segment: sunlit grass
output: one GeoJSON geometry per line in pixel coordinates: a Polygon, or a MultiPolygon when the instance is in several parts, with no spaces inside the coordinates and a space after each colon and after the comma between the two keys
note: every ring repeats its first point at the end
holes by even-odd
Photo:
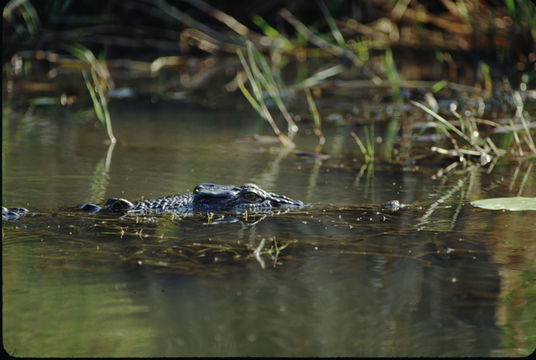
{"type": "Polygon", "coordinates": [[[462,158],[467,155],[481,156],[481,164],[487,164],[491,159],[490,152],[487,148],[486,150],[479,145],[479,137],[472,131],[470,127],[465,127],[465,132],[462,131],[448,121],[437,113],[424,105],[416,101],[410,100],[412,104],[423,110],[434,118],[437,122],[438,128],[449,138],[453,145],[454,149],[451,151],[437,147],[431,147],[432,151],[444,154],[449,154],[461,157],[462,158]],[[463,139],[470,149],[468,150],[459,146],[456,138],[451,135],[451,132],[458,136],[459,138],[463,139]]]}
{"type": "Polygon", "coordinates": [[[284,51],[289,52],[293,51],[295,47],[292,42],[268,23],[264,18],[259,15],[252,16],[252,22],[259,27],[265,36],[272,40],[272,44],[276,49],[280,49],[284,51]]]}
{"type": "Polygon", "coordinates": [[[532,155],[536,154],[536,149],[534,142],[523,107],[523,102],[518,92],[514,92],[514,100],[517,106],[516,116],[521,124],[523,130],[521,133],[517,131],[511,118],[509,122],[510,124],[509,130],[503,126],[489,122],[498,128],[503,129],[503,132],[512,133],[514,140],[513,144],[516,145],[511,149],[502,149],[494,143],[490,136],[482,137],[477,125],[474,119],[464,117],[459,114],[451,107],[451,111],[457,119],[459,123],[459,128],[436,112],[416,101],[410,100],[411,103],[433,117],[436,121],[437,128],[452,142],[453,149],[446,149],[434,146],[430,149],[442,155],[457,156],[461,161],[469,157],[478,157],[481,165],[487,164],[494,158],[502,156],[509,150],[514,150],[521,156],[532,155]],[[458,141],[459,139],[463,140],[459,145],[458,141]]]}
{"type": "Polygon", "coordinates": [[[281,132],[267,106],[263,92],[266,91],[274,102],[287,122],[290,136],[293,136],[298,129],[287,110],[280,95],[281,90],[273,76],[269,67],[264,58],[253,46],[252,42],[247,42],[247,60],[241,48],[237,50],[237,54],[247,78],[252,91],[252,93],[246,88],[242,77],[237,76],[237,82],[240,89],[243,94],[256,112],[269,123],[282,145],[288,147],[295,146],[291,139],[281,132]]]}
{"type": "Polygon", "coordinates": [[[318,138],[321,145],[325,143],[325,138],[322,133],[321,126],[321,118],[309,88],[305,88],[305,91],[308,104],[310,113],[311,113],[313,120],[314,128],[314,132],[315,134],[318,138]]]}
{"type": "Polygon", "coordinates": [[[10,0],[5,6],[3,10],[3,20],[7,22],[17,22],[16,17],[19,16],[22,18],[23,24],[21,25],[15,25],[16,33],[21,34],[26,31],[31,37],[36,36],[38,31],[40,27],[40,21],[37,12],[35,8],[30,1],[26,0],[10,0]]]}
{"type": "Polygon", "coordinates": [[[335,43],[326,38],[323,34],[319,34],[312,28],[306,25],[294,16],[289,10],[285,8],[279,11],[279,15],[295,28],[296,32],[303,38],[320,49],[336,57],[345,62],[348,62],[359,67],[361,65],[361,61],[356,56],[354,52],[348,48],[340,31],[337,27],[333,19],[324,4],[319,2],[321,9],[335,39],[335,43]]]}
{"type": "Polygon", "coordinates": [[[399,102],[402,101],[401,91],[400,86],[400,78],[396,69],[391,49],[386,49],[383,61],[385,69],[385,73],[388,80],[391,86],[393,92],[393,96],[394,100],[399,102]]]}
{"type": "MultiPolygon", "coordinates": [[[[434,147],[429,149],[437,154],[451,156],[457,154],[464,158],[481,157],[481,164],[510,151],[521,157],[536,153],[532,131],[534,124],[524,105],[528,98],[522,88],[517,96],[512,89],[517,115],[500,124],[494,119],[478,119],[495,125],[504,136],[483,136],[474,117],[459,114],[451,109],[454,120],[443,119],[434,97],[446,88],[477,94],[481,99],[492,100],[502,84],[496,75],[495,60],[505,61],[505,41],[517,46],[535,38],[536,9],[530,0],[510,0],[485,8],[472,1],[442,2],[440,11],[434,11],[426,4],[421,6],[411,1],[397,1],[382,9],[384,17],[377,20],[365,18],[359,20],[341,12],[346,4],[316,0],[312,5],[316,11],[316,19],[301,18],[295,8],[282,6],[270,12],[253,11],[249,19],[241,18],[233,12],[233,6],[225,7],[227,13],[203,0],[184,0],[187,6],[162,0],[157,2],[128,2],[127,7],[178,26],[175,32],[156,25],[154,34],[180,34],[181,56],[156,56],[150,64],[153,76],[163,67],[183,67],[193,46],[214,57],[227,53],[237,54],[241,66],[230,91],[240,90],[257,113],[268,122],[283,145],[289,148],[294,146],[293,140],[298,128],[291,111],[296,112],[294,105],[306,103],[313,122],[314,132],[321,142],[325,140],[321,129],[320,114],[325,110],[316,106],[322,92],[316,93],[314,100],[308,89],[325,85],[330,89],[339,86],[341,91],[352,91],[344,84],[351,81],[360,82],[373,93],[389,84],[394,102],[402,106],[405,98],[414,96],[408,89],[417,89],[417,94],[424,90],[428,112],[434,119],[436,129],[452,143],[452,149],[434,147]],[[437,58],[449,66],[457,62],[456,53],[469,51],[473,48],[483,49],[497,59],[480,58],[472,70],[476,71],[478,80],[473,84],[458,82],[451,77],[429,81],[403,80],[403,62],[399,63],[399,49],[408,49],[417,52],[426,48],[437,52],[437,58]],[[288,86],[283,81],[295,65],[296,84],[288,86]],[[281,118],[287,123],[287,135],[279,129],[281,118]]],[[[97,60],[90,50],[79,48],[69,50],[90,67],[82,73],[98,119],[104,124],[110,140],[114,141],[107,101],[107,82],[112,82],[105,64],[97,60]]],[[[11,0],[4,9],[3,17],[16,39],[25,36],[40,38],[41,23],[47,23],[46,14],[39,11],[43,8],[28,0],[11,0]]],[[[380,150],[376,149],[378,159],[390,161],[393,155],[409,155],[409,150],[427,128],[422,128],[399,150],[396,142],[405,117],[397,109],[383,119],[387,123],[380,150]]],[[[75,3],[54,1],[49,7],[49,15],[55,18],[64,12],[79,9],[75,3]]],[[[528,55],[522,51],[524,57],[517,59],[516,67],[527,75],[529,86],[533,86],[534,73],[526,59],[528,55]]],[[[368,156],[369,161],[374,161],[373,143],[363,137],[357,150],[368,156]]],[[[46,60],[59,67],[61,55],[50,53],[46,60]]],[[[127,40],[134,46],[141,46],[144,41],[131,37],[127,40]]],[[[100,37],[106,45],[113,37],[109,33],[100,37]]],[[[29,72],[33,63],[25,59],[22,66],[29,72]]],[[[16,53],[13,64],[22,58],[16,53]]],[[[76,20],[75,29],[65,34],[76,35],[76,20]]],[[[98,20],[100,15],[93,15],[91,19],[98,20]]]]}
{"type": "Polygon", "coordinates": [[[351,134],[365,159],[365,161],[368,165],[368,163],[374,162],[374,152],[375,154],[374,145],[374,127],[372,126],[370,127],[366,126],[363,128],[364,136],[364,141],[354,132],[352,130],[351,134]]]}
{"type": "Polygon", "coordinates": [[[85,63],[89,64],[90,68],[90,75],[89,77],[86,70],[82,70],[82,74],[93,104],[97,118],[105,127],[106,131],[111,143],[114,144],[116,141],[113,131],[108,106],[107,91],[109,90],[111,82],[111,78],[108,70],[104,62],[98,61],[92,52],[88,49],[81,45],[73,45],[68,48],[72,54],[85,63]]]}
{"type": "Polygon", "coordinates": [[[533,1],[529,0],[503,0],[510,15],[515,21],[516,25],[521,28],[528,26],[532,35],[533,39],[536,39],[536,7],[533,1]]]}

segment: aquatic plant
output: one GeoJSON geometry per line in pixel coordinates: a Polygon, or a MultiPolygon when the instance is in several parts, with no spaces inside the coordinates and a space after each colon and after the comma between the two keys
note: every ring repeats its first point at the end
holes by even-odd
{"type": "MultiPolygon", "coordinates": [[[[180,84],[189,91],[201,89],[213,77],[224,73],[235,77],[225,88],[229,91],[240,90],[257,113],[268,122],[283,145],[291,148],[297,128],[292,112],[306,111],[308,106],[316,136],[322,141],[320,123],[322,104],[317,108],[308,89],[314,89],[315,100],[319,105],[324,88],[351,96],[353,88],[369,89],[371,93],[378,94],[389,88],[397,105],[383,120],[389,123],[382,136],[382,146],[375,151],[387,162],[395,155],[409,156],[409,150],[427,128],[415,129],[400,110],[406,98],[418,99],[422,91],[431,111],[444,114],[434,104],[434,96],[443,91],[453,90],[496,101],[499,88],[498,64],[515,64],[511,73],[514,83],[521,71],[527,75],[525,90],[519,88],[519,97],[511,90],[500,89],[513,99],[517,109],[509,124],[500,123],[495,119],[478,119],[452,112],[454,119],[447,120],[468,138],[468,142],[444,123],[434,118],[438,130],[452,142],[461,139],[465,159],[480,155],[482,148],[495,157],[513,148],[518,156],[534,155],[533,122],[524,104],[533,99],[534,70],[530,66],[534,51],[536,8],[529,0],[509,0],[483,7],[476,1],[443,1],[437,6],[406,1],[359,5],[342,2],[316,1],[316,14],[304,17],[302,7],[283,3],[268,11],[254,7],[246,14],[236,11],[238,5],[215,6],[201,0],[188,0],[178,3],[164,1],[124,1],[109,13],[85,10],[93,5],[55,1],[45,4],[28,0],[10,0],[3,11],[7,43],[24,38],[39,51],[17,51],[30,47],[8,44],[15,48],[7,53],[14,68],[30,71],[33,61],[47,61],[53,74],[64,66],[72,66],[63,55],[54,51],[54,44],[72,43],[73,39],[92,42],[92,46],[102,46],[111,53],[118,46],[135,49],[132,53],[123,53],[108,66],[131,70],[156,77],[162,69],[180,68],[180,84]],[[427,81],[405,80],[406,70],[399,60],[399,50],[405,49],[435,53],[442,66],[449,67],[448,77],[427,81]],[[460,55],[477,49],[475,66],[471,70],[478,75],[475,84],[469,84],[458,71],[460,55]],[[133,33],[131,24],[115,16],[117,9],[130,11],[142,25],[133,33]],[[507,136],[484,136],[480,124],[485,122],[494,128],[492,134],[503,133],[507,136]],[[368,16],[354,16],[345,11],[350,8],[361,10],[366,5],[368,16]],[[282,116],[287,126],[287,135],[283,134],[277,125],[282,116]],[[140,48],[148,59],[131,61],[140,48]],[[400,150],[396,141],[402,128],[404,142],[400,150]],[[191,56],[201,61],[202,66],[189,66],[191,56]],[[295,74],[295,84],[290,84],[284,76],[295,74]],[[62,27],[68,20],[70,26],[68,32],[62,27]],[[88,29],[86,22],[90,21],[96,25],[88,29]],[[166,55],[179,49],[181,54],[166,55]],[[112,18],[119,22],[109,27],[112,18]],[[307,104],[298,110],[293,106],[307,104]],[[93,14],[83,18],[82,13],[93,14]]],[[[83,75],[98,118],[106,126],[110,139],[114,139],[107,107],[107,90],[100,78],[99,65],[81,48],[77,57],[90,66],[83,75]]],[[[433,148],[436,154],[452,156],[458,145],[453,145],[455,150],[433,148]]],[[[157,94],[169,99],[168,89],[174,86],[171,78],[170,85],[157,94]]],[[[365,150],[371,160],[370,151],[365,150]]]]}
{"type": "Polygon", "coordinates": [[[385,74],[391,86],[394,100],[398,102],[402,101],[401,91],[400,86],[400,78],[396,69],[391,49],[389,47],[385,52],[383,59],[383,63],[385,68],[385,74]]]}
{"type": "MultiPolygon", "coordinates": [[[[458,157],[459,161],[464,161],[469,157],[478,157],[480,165],[487,165],[493,158],[503,156],[507,151],[497,146],[489,136],[482,137],[475,120],[473,119],[464,117],[457,113],[455,108],[451,107],[451,111],[458,120],[460,128],[456,127],[453,123],[447,120],[428,107],[416,101],[410,100],[413,105],[423,110],[430,115],[437,121],[434,125],[451,141],[454,149],[447,149],[432,145],[431,150],[440,154],[458,157]],[[465,146],[459,145],[453,134],[464,141],[465,146]]],[[[515,151],[521,156],[525,156],[527,152],[532,155],[536,154],[536,150],[528,122],[526,118],[521,97],[519,92],[514,92],[514,100],[517,106],[516,115],[522,126],[524,143],[528,150],[523,150],[524,146],[517,131],[517,127],[513,123],[511,119],[509,120],[510,126],[508,127],[491,122],[486,123],[492,125],[501,132],[512,133],[515,140],[516,147],[515,151]]]]}
{"type": "Polygon", "coordinates": [[[15,23],[15,34],[20,35],[26,33],[33,37],[36,35],[40,27],[40,22],[39,17],[35,8],[29,0],[11,0],[4,7],[2,16],[5,22],[15,23]],[[17,22],[18,14],[22,20],[22,24],[17,22]]]}
{"type": "Polygon", "coordinates": [[[517,27],[522,28],[526,27],[529,29],[533,39],[536,39],[536,8],[534,4],[531,0],[504,0],[504,3],[514,22],[517,27]]]}
{"type": "MultiPolygon", "coordinates": [[[[334,21],[326,20],[333,25],[332,32],[336,34],[335,37],[340,43],[333,44],[325,39],[324,37],[317,34],[309,27],[299,20],[288,10],[285,8],[279,11],[279,15],[284,18],[287,22],[293,26],[300,35],[314,45],[335,57],[340,58],[341,60],[350,62],[351,64],[360,65],[360,61],[357,58],[354,52],[349,49],[345,44],[340,32],[336,27],[334,21]]],[[[323,9],[326,11],[325,15],[328,14],[327,9],[323,9]]]]}
{"type": "Polygon", "coordinates": [[[371,124],[370,131],[368,126],[363,127],[365,141],[363,142],[360,138],[353,130],[350,134],[354,139],[364,157],[367,164],[373,162],[374,162],[374,128],[371,124]]]}
{"type": "Polygon", "coordinates": [[[281,245],[280,246],[275,238],[268,238],[273,242],[270,246],[265,248],[266,241],[267,239],[263,237],[256,248],[251,252],[256,261],[258,262],[262,269],[265,269],[266,265],[262,255],[269,255],[272,260],[272,267],[275,268],[278,264],[279,257],[282,250],[283,250],[290,245],[290,242],[287,242],[281,245]]]}
{"type": "Polygon", "coordinates": [[[254,47],[251,41],[247,41],[247,54],[248,58],[247,61],[241,49],[237,49],[237,55],[241,63],[250,85],[253,95],[248,91],[240,74],[236,77],[238,85],[243,94],[258,114],[268,122],[283,146],[292,147],[295,145],[290,138],[296,133],[298,128],[286,108],[280,94],[280,88],[276,82],[266,62],[263,57],[254,47]],[[263,91],[266,91],[278,107],[281,113],[287,122],[288,126],[289,137],[283,134],[275,123],[274,119],[267,106],[264,97],[263,91]]]}
{"type": "Polygon", "coordinates": [[[113,131],[108,106],[107,92],[112,85],[111,77],[105,63],[97,60],[93,53],[82,45],[81,44],[68,46],[69,51],[76,57],[90,66],[90,73],[91,77],[89,77],[86,70],[82,70],[82,74],[93,104],[97,118],[105,127],[108,136],[111,143],[114,144],[116,141],[113,131]]]}
{"type": "Polygon", "coordinates": [[[316,136],[317,136],[319,140],[319,144],[321,145],[325,143],[325,138],[322,133],[321,126],[321,118],[309,88],[305,88],[305,91],[308,104],[311,115],[312,115],[314,127],[314,132],[316,136]]]}
{"type": "Polygon", "coordinates": [[[479,156],[481,164],[484,165],[491,161],[490,148],[485,149],[479,145],[479,138],[471,131],[469,126],[465,127],[466,132],[463,132],[440,115],[424,105],[416,101],[410,100],[412,104],[423,110],[434,118],[439,129],[449,138],[452,143],[454,148],[452,151],[434,146],[430,150],[443,154],[447,154],[453,156],[457,156],[461,159],[464,159],[464,156],[479,156]],[[470,146],[470,149],[465,149],[459,146],[455,138],[451,134],[451,132],[455,134],[460,138],[464,140],[466,144],[470,146]]]}

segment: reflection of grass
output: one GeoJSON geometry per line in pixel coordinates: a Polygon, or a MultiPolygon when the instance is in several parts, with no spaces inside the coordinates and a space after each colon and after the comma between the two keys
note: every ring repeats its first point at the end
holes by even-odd
{"type": "MultiPolygon", "coordinates": [[[[505,356],[526,356],[533,352],[536,346],[536,300],[536,283],[534,280],[536,274],[533,266],[527,266],[527,263],[521,263],[514,269],[505,269],[502,272],[503,286],[501,286],[500,301],[498,304],[498,313],[500,314],[497,323],[501,328],[502,332],[501,343],[501,347],[507,350],[505,356]]],[[[514,249],[502,249],[502,251],[507,251],[526,254],[525,258],[529,259],[534,248],[521,241],[510,245],[517,247],[514,249]]]]}
{"type": "Polygon", "coordinates": [[[362,165],[359,172],[356,176],[354,183],[356,187],[360,184],[361,180],[366,171],[364,190],[364,195],[367,197],[372,197],[374,193],[375,188],[372,183],[374,172],[374,162],[370,161],[362,165]]]}
{"type": "Polygon", "coordinates": [[[90,189],[90,201],[94,203],[102,203],[105,199],[106,190],[109,180],[109,164],[106,168],[106,159],[102,158],[96,165],[94,171],[92,175],[92,181],[90,189]]]}
{"type": "Polygon", "coordinates": [[[290,242],[286,242],[285,244],[280,245],[275,238],[271,238],[272,242],[270,246],[265,248],[266,238],[262,238],[258,246],[254,249],[253,254],[256,260],[260,265],[263,270],[266,266],[262,255],[267,255],[271,257],[272,261],[272,267],[275,268],[278,264],[279,256],[281,255],[281,251],[290,245],[290,242]]]}

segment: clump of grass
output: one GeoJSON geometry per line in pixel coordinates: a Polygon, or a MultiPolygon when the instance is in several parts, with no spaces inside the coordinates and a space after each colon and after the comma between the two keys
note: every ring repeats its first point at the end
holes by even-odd
{"type": "Polygon", "coordinates": [[[287,38],[268,23],[264,18],[259,15],[254,15],[252,21],[255,25],[259,27],[266,37],[272,40],[271,45],[276,48],[280,49],[287,52],[291,52],[295,47],[291,41],[287,39],[287,38]]]}
{"type": "Polygon", "coordinates": [[[237,54],[249,83],[253,93],[253,96],[245,86],[243,77],[238,74],[237,79],[238,86],[243,94],[258,114],[268,122],[284,147],[294,147],[294,143],[290,138],[297,132],[298,128],[287,109],[281,97],[281,87],[277,82],[274,77],[271,70],[263,56],[255,48],[252,42],[247,41],[246,52],[247,50],[247,61],[241,48],[237,50],[237,54]],[[266,91],[274,103],[275,103],[288,124],[288,137],[281,132],[276,123],[266,104],[264,93],[266,91]]]}
{"type": "Polygon", "coordinates": [[[321,128],[321,118],[309,88],[305,88],[305,91],[307,100],[309,107],[309,109],[313,119],[314,128],[314,132],[316,136],[317,136],[319,140],[319,144],[322,145],[325,143],[325,138],[323,135],[321,128]]]}
{"type": "Polygon", "coordinates": [[[342,34],[337,26],[333,17],[323,1],[321,0],[317,0],[317,3],[320,8],[327,23],[330,29],[332,35],[337,45],[346,51],[348,51],[344,38],[342,34]]]}
{"type": "Polygon", "coordinates": [[[529,0],[504,0],[505,5],[509,12],[511,17],[515,20],[514,24],[521,27],[526,26],[530,29],[533,39],[536,39],[536,8],[533,3],[529,0]]]}
{"type": "Polygon", "coordinates": [[[361,63],[353,51],[349,50],[341,34],[329,12],[323,3],[320,6],[323,13],[334,37],[336,42],[336,45],[326,40],[325,37],[318,34],[299,20],[289,11],[285,8],[279,11],[279,15],[295,28],[298,34],[314,45],[332,55],[342,59],[345,59],[352,64],[359,66],[362,64],[361,63]]]}
{"type": "Polygon", "coordinates": [[[431,150],[439,153],[453,155],[462,157],[465,155],[480,155],[484,164],[489,162],[491,160],[489,154],[489,149],[482,148],[478,143],[479,137],[475,136],[475,132],[470,130],[473,128],[469,126],[464,127],[465,133],[459,129],[437,113],[424,105],[414,100],[410,100],[411,103],[424,111],[438,121],[437,126],[438,124],[440,130],[450,139],[454,147],[453,151],[443,149],[433,146],[431,150]],[[459,148],[457,140],[450,134],[452,132],[462,139],[469,145],[470,149],[459,148]]]}
{"type": "Polygon", "coordinates": [[[481,165],[484,165],[490,162],[493,156],[492,150],[498,156],[503,155],[489,138],[485,139],[480,138],[476,126],[469,121],[464,122],[463,118],[458,114],[462,130],[459,129],[440,115],[419,102],[409,100],[412,104],[423,110],[437,120],[436,126],[450,139],[454,149],[450,150],[433,146],[431,150],[441,154],[458,157],[461,161],[465,161],[465,156],[479,156],[481,165]],[[452,133],[465,142],[467,147],[459,146],[458,142],[452,133]],[[484,144],[482,147],[480,144],[484,144]],[[491,143],[492,145],[487,145],[491,143]]]}
{"type": "Polygon", "coordinates": [[[492,94],[492,81],[490,71],[490,66],[483,62],[480,64],[480,68],[485,94],[485,96],[489,98],[492,94]]]}
{"type": "MultiPolygon", "coordinates": [[[[514,100],[516,107],[516,116],[520,121],[522,125],[524,131],[523,138],[527,146],[532,154],[536,154],[536,146],[533,139],[529,129],[529,122],[525,115],[524,107],[524,103],[520,91],[515,91],[513,95],[514,100]]],[[[518,136],[515,136],[516,141],[521,156],[523,156],[523,149],[520,141],[518,136]]],[[[511,121],[510,120],[513,133],[516,135],[516,131],[511,121]]]]}
{"type": "Polygon", "coordinates": [[[26,32],[32,37],[36,35],[40,26],[40,21],[37,12],[35,8],[30,1],[26,0],[11,0],[4,7],[2,16],[5,21],[10,22],[14,22],[17,15],[21,17],[23,22],[23,26],[17,25],[15,27],[15,32],[19,34],[26,32]]]}
{"type": "Polygon", "coordinates": [[[383,61],[387,78],[391,86],[393,93],[393,97],[396,102],[401,102],[402,100],[401,92],[400,87],[400,79],[397,71],[395,65],[391,49],[386,49],[383,61]]]}
{"type": "Polygon", "coordinates": [[[81,45],[73,45],[69,47],[69,51],[76,57],[90,66],[90,77],[86,70],[82,70],[82,74],[93,104],[97,118],[105,127],[111,144],[115,144],[116,139],[113,133],[110,115],[109,113],[108,106],[107,92],[113,84],[111,80],[110,74],[104,62],[99,62],[90,50],[81,45]]]}
{"type": "Polygon", "coordinates": [[[320,84],[329,78],[330,78],[343,72],[344,68],[341,64],[337,64],[339,65],[332,66],[325,69],[321,69],[310,76],[303,80],[297,85],[294,87],[295,89],[304,88],[308,88],[313,87],[320,84]]]}
{"type": "Polygon", "coordinates": [[[368,126],[363,127],[365,141],[363,142],[356,133],[352,131],[351,135],[354,139],[365,159],[366,164],[374,162],[374,130],[373,126],[370,127],[370,131],[368,126]]]}

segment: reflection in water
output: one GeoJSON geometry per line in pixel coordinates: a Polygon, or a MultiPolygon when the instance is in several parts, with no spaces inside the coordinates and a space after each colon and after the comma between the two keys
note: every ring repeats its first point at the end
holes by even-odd
{"type": "MultiPolygon", "coordinates": [[[[252,135],[251,115],[202,110],[185,104],[152,106],[124,103],[112,109],[116,134],[124,140],[103,163],[102,131],[67,119],[57,129],[69,133],[41,143],[18,135],[3,144],[3,206],[26,206],[41,215],[3,224],[3,346],[14,356],[162,356],[212,355],[391,356],[476,356],[517,354],[511,344],[530,350],[530,337],[536,330],[534,320],[523,315],[534,287],[520,280],[534,273],[533,219],[526,213],[492,213],[470,206],[467,201],[486,196],[535,195],[533,164],[498,165],[488,174],[474,168],[431,178],[436,169],[409,170],[393,165],[379,164],[366,168],[343,152],[354,145],[351,138],[333,137],[330,132],[349,134],[342,125],[323,127],[331,157],[327,160],[305,159],[279,152],[274,156],[269,147],[234,142],[235,137],[252,135]],[[133,200],[185,192],[200,182],[231,183],[257,182],[267,189],[312,203],[312,208],[269,217],[256,223],[208,224],[205,217],[174,219],[168,216],[144,219],[74,213],[65,207],[115,196],[133,200]],[[379,204],[395,198],[409,206],[396,213],[379,212],[379,204]],[[254,255],[256,248],[266,265],[263,270],[254,255]]],[[[312,150],[317,140],[297,137],[300,150],[312,150]]],[[[49,131],[32,128],[38,139],[49,131]]],[[[15,125],[4,127],[11,134],[20,131],[15,125]]]]}
{"type": "Polygon", "coordinates": [[[93,180],[91,186],[91,202],[96,203],[100,203],[104,202],[105,198],[106,189],[109,182],[109,176],[112,157],[113,152],[116,142],[110,142],[105,158],[101,159],[97,164],[95,170],[93,174],[93,180]]]}
{"type": "MultiPolygon", "coordinates": [[[[148,291],[153,298],[144,300],[159,305],[150,308],[155,322],[152,327],[160,330],[159,338],[166,344],[155,355],[300,355],[341,356],[392,355],[436,355],[458,356],[466,354],[487,355],[484,349],[496,344],[498,332],[493,325],[493,303],[489,303],[477,313],[470,311],[471,303],[480,300],[477,295],[479,290],[488,297],[497,296],[498,273],[479,270],[476,276],[462,277],[458,283],[452,283],[451,272],[439,267],[425,268],[417,263],[405,260],[390,261],[383,258],[352,258],[314,252],[314,254],[301,254],[307,261],[301,264],[286,263],[284,271],[260,271],[254,268],[215,281],[211,279],[196,280],[162,276],[150,276],[145,279],[148,291]],[[495,284],[494,289],[474,288],[474,283],[479,281],[480,275],[495,284]],[[379,273],[375,261],[384,261],[383,269],[379,273]],[[168,301],[162,303],[163,293],[168,301]],[[474,293],[464,293],[470,288],[474,293]],[[455,300],[462,295],[463,301],[455,300]]],[[[476,270],[459,265],[459,271],[476,270]]]]}
{"type": "MultiPolygon", "coordinates": [[[[304,213],[290,213],[265,219],[253,227],[243,229],[240,224],[203,225],[195,219],[138,224],[143,230],[143,236],[135,236],[131,223],[121,223],[127,234],[122,236],[109,219],[109,226],[93,226],[94,220],[80,221],[79,217],[59,220],[66,229],[49,230],[50,219],[26,219],[27,230],[5,228],[7,240],[17,233],[30,252],[22,250],[17,257],[11,252],[21,248],[10,241],[4,254],[10,261],[5,265],[12,269],[33,259],[42,259],[41,270],[51,278],[39,279],[34,275],[27,280],[39,284],[45,308],[53,307],[48,297],[58,295],[57,279],[60,275],[68,292],[59,303],[67,303],[73,316],[101,320],[88,322],[80,320],[92,342],[70,337],[60,323],[46,325],[60,336],[71,340],[68,348],[50,348],[51,355],[81,355],[93,353],[89,345],[102,342],[101,334],[123,333],[127,338],[141,331],[147,338],[142,354],[151,356],[212,355],[351,355],[355,356],[378,355],[486,355],[498,343],[499,331],[495,325],[495,310],[500,284],[497,267],[489,262],[490,246],[462,228],[446,233],[434,231],[406,231],[417,223],[421,211],[379,216],[374,210],[346,209],[312,209],[304,213]],[[256,244],[271,237],[293,241],[282,253],[276,267],[262,270],[251,254],[256,244]],[[79,296],[69,292],[83,292],[84,302],[76,300],[79,296]],[[68,352],[75,344],[81,347],[76,354],[68,352]],[[106,308],[120,313],[108,318],[106,308]],[[123,290],[103,292],[102,288],[114,289],[118,286],[123,290]],[[84,284],[89,279],[95,282],[95,287],[84,284]],[[117,316],[124,317],[124,322],[117,322],[117,316]]],[[[16,296],[14,279],[7,275],[4,288],[10,313],[21,314],[26,312],[9,297],[16,296]]],[[[469,206],[461,213],[463,220],[478,217],[481,212],[469,206]]],[[[38,322],[64,315],[49,311],[35,316],[38,322]]],[[[116,336],[124,349],[131,340],[116,336]]],[[[42,338],[51,341],[45,333],[42,338]]]]}
{"type": "Polygon", "coordinates": [[[280,170],[280,166],[281,160],[287,157],[292,149],[283,147],[278,150],[275,159],[269,162],[265,170],[264,170],[256,176],[254,176],[254,181],[252,182],[259,184],[263,188],[269,189],[273,189],[276,185],[276,181],[279,175],[280,170]]]}

